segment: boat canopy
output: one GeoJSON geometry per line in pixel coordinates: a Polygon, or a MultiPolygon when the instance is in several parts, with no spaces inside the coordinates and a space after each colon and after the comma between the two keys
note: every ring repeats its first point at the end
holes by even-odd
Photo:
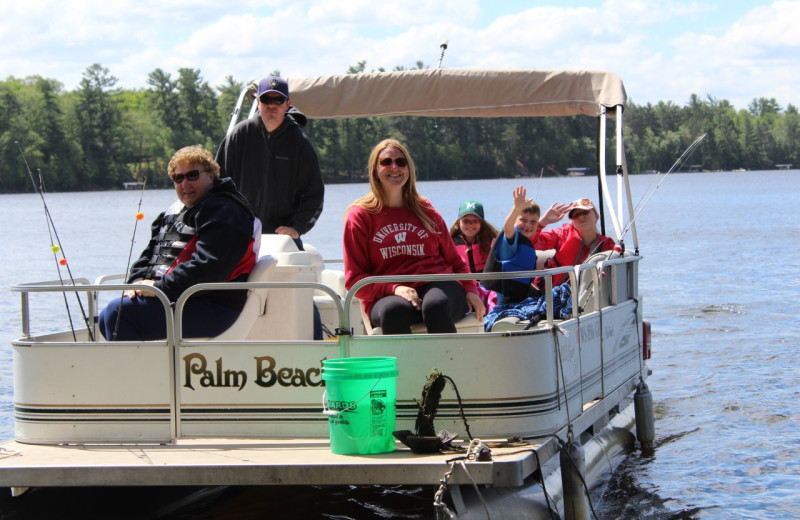
{"type": "MultiPolygon", "coordinates": [[[[627,173],[622,131],[622,112],[628,97],[621,80],[615,73],[583,70],[518,70],[448,69],[427,69],[335,75],[301,79],[287,78],[292,104],[310,119],[340,119],[388,116],[454,117],[546,117],[579,115],[615,118],[617,180],[616,201],[609,190],[606,172],[606,124],[598,125],[598,157],[599,197],[607,202],[616,237],[619,241],[627,231],[624,224],[623,207],[627,204],[634,247],[638,253],[638,240],[632,212],[633,208],[627,173]]],[[[605,233],[605,212],[601,210],[601,232],[605,233]]],[[[238,108],[233,114],[229,134],[238,118],[238,108]]],[[[250,115],[255,111],[255,102],[250,115]]]]}
{"type": "MultiPolygon", "coordinates": [[[[388,116],[467,117],[518,117],[587,115],[597,117],[603,113],[603,107],[624,106],[627,98],[622,81],[614,73],[593,71],[451,69],[424,69],[336,75],[299,79],[287,78],[293,105],[311,119],[331,119],[388,116]]],[[[615,111],[610,109],[607,115],[613,115],[615,111]]]]}

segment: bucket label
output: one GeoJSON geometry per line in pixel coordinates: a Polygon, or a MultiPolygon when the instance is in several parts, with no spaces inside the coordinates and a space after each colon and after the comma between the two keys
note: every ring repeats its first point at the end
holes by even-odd
{"type": "Polygon", "coordinates": [[[386,390],[376,390],[370,391],[371,409],[371,436],[377,437],[381,437],[387,434],[386,402],[387,394],[386,390]]]}
{"type": "Polygon", "coordinates": [[[328,409],[344,413],[344,412],[357,411],[358,405],[357,401],[332,400],[328,400],[327,403],[328,409]]]}

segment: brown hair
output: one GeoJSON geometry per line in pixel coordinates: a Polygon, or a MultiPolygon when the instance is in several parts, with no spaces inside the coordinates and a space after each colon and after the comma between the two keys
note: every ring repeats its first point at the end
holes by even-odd
{"type": "Polygon", "coordinates": [[[371,213],[376,213],[382,210],[386,203],[386,195],[377,175],[379,155],[384,149],[392,147],[400,151],[406,159],[409,172],[409,178],[402,188],[403,205],[419,218],[427,230],[433,233],[439,233],[434,223],[422,208],[431,207],[430,203],[417,192],[415,165],[406,147],[397,140],[389,138],[381,141],[371,151],[368,161],[368,172],[370,184],[370,192],[352,203],[347,209],[348,210],[353,206],[358,206],[371,213]]]}
{"type": "MultiPolygon", "coordinates": [[[[485,256],[487,256],[490,250],[492,242],[499,232],[493,225],[484,219],[479,219],[481,223],[480,229],[476,235],[475,240],[479,245],[479,251],[485,256]]],[[[463,234],[460,227],[460,219],[456,219],[450,229],[450,235],[454,238],[463,234]]]]}
{"type": "Polygon", "coordinates": [[[540,207],[537,203],[533,203],[529,205],[522,209],[522,213],[528,213],[541,216],[541,211],[540,207]]]}

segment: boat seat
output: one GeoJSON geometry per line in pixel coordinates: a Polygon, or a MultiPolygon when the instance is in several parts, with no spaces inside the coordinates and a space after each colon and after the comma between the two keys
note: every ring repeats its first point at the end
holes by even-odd
{"type": "MultiPolygon", "coordinates": [[[[596,311],[594,295],[596,288],[593,277],[588,270],[582,272],[579,286],[578,297],[578,303],[584,314],[596,311]]],[[[611,296],[610,277],[608,272],[608,268],[604,268],[602,273],[598,273],[600,282],[602,289],[600,303],[601,308],[611,305],[611,296]]],[[[587,259],[583,264],[597,264],[611,258],[616,258],[618,257],[613,250],[609,250],[594,254],[587,259]]]]}
{"type": "Polygon", "coordinates": [[[544,262],[555,255],[555,249],[549,249],[547,250],[536,250],[536,269],[539,270],[545,269],[544,262]]]}
{"type": "MultiPolygon", "coordinates": [[[[319,290],[314,293],[314,303],[319,311],[322,324],[332,333],[339,327],[337,306],[329,294],[319,290]]],[[[319,273],[319,282],[335,290],[342,300],[346,296],[345,279],[344,270],[326,269],[322,268],[319,273]]],[[[355,298],[351,301],[350,316],[350,323],[355,333],[360,335],[367,334],[362,324],[360,309],[361,309],[360,300],[355,298]]]]}
{"type": "Polygon", "coordinates": [[[506,317],[497,320],[493,325],[490,332],[513,332],[539,329],[540,324],[546,321],[542,320],[538,323],[530,327],[530,321],[526,320],[521,320],[515,317],[506,317]]]}
{"type": "MultiPolygon", "coordinates": [[[[267,306],[268,289],[264,288],[248,290],[248,296],[242,311],[233,325],[214,339],[219,340],[239,340],[250,339],[254,323],[266,314],[267,306]]],[[[276,258],[270,255],[264,255],[259,258],[248,278],[247,282],[269,282],[278,263],[276,258]]]]}
{"type": "MultiPolygon", "coordinates": [[[[460,319],[455,324],[458,333],[475,333],[484,331],[483,322],[476,319],[474,312],[468,312],[460,319]]],[[[363,305],[359,305],[364,331],[368,335],[382,335],[381,327],[373,327],[370,318],[366,313],[363,305]]],[[[411,334],[427,333],[427,329],[423,321],[411,325],[411,334]]]]}

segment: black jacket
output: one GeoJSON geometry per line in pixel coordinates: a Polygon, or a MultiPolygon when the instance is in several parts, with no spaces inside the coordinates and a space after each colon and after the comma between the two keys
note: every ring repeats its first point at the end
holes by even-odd
{"type": "Polygon", "coordinates": [[[310,141],[301,128],[306,121],[305,116],[292,107],[287,113],[281,126],[272,133],[267,132],[259,114],[238,124],[220,145],[216,158],[221,168],[221,176],[231,177],[249,202],[257,217],[261,220],[264,234],[274,233],[278,226],[291,226],[301,235],[307,233],[314,225],[322,212],[324,196],[324,187],[318,157],[310,141]]]}
{"type": "MultiPolygon", "coordinates": [[[[156,279],[155,287],[162,290],[173,303],[190,286],[200,283],[226,281],[251,250],[254,216],[246,201],[230,179],[216,180],[208,194],[187,209],[178,201],[169,209],[161,213],[152,223],[150,241],[138,260],[131,266],[128,283],[144,279],[156,279]],[[168,275],[164,273],[174,259],[175,254],[163,253],[168,242],[184,241],[188,236],[197,236],[196,247],[189,259],[176,265],[168,275]]],[[[214,298],[216,302],[234,308],[242,306],[246,297],[246,291],[216,291],[205,295],[214,298]]],[[[178,254],[181,250],[179,246],[171,248],[178,254]]],[[[247,276],[243,275],[238,278],[246,281],[247,276]]]]}

